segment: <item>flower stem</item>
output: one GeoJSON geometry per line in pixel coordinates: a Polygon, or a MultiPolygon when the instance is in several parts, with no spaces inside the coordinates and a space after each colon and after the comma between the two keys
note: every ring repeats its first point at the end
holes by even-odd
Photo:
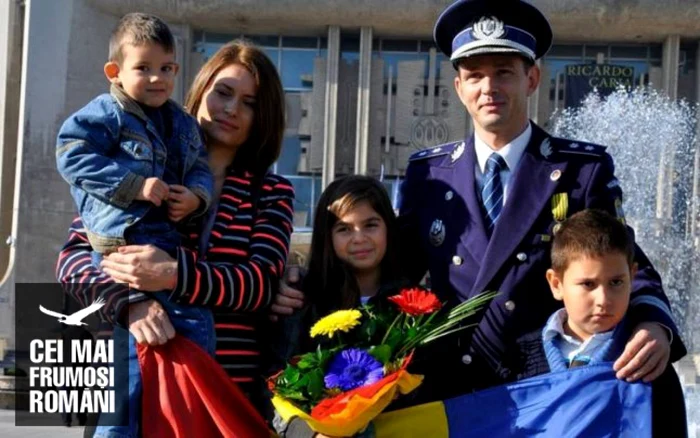
{"type": "Polygon", "coordinates": [[[404,313],[399,313],[393,321],[387,330],[381,342],[381,344],[384,344],[386,341],[393,328],[403,314],[404,313]]]}

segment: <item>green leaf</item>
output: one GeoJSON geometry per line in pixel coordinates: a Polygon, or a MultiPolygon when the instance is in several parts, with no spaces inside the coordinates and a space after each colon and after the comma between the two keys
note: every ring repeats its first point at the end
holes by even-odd
{"type": "Polygon", "coordinates": [[[370,354],[382,364],[385,364],[390,361],[392,349],[389,345],[383,344],[378,346],[373,347],[369,350],[369,354],[370,354]]]}
{"type": "Polygon", "coordinates": [[[300,373],[298,369],[294,367],[290,366],[288,366],[285,370],[283,374],[284,379],[285,379],[288,384],[294,384],[298,381],[300,377],[300,373]]]}
{"type": "Polygon", "coordinates": [[[284,398],[302,401],[306,401],[306,397],[299,391],[289,391],[291,392],[286,392],[283,396],[284,398]]]}
{"type": "Polygon", "coordinates": [[[308,376],[309,378],[307,386],[307,391],[311,398],[311,399],[315,400],[322,397],[325,389],[324,376],[323,372],[318,369],[311,372],[308,376]]]}
{"type": "Polygon", "coordinates": [[[302,357],[296,365],[296,367],[300,369],[301,370],[306,370],[317,367],[318,365],[318,361],[315,356],[316,355],[312,355],[309,357],[302,357]]]}

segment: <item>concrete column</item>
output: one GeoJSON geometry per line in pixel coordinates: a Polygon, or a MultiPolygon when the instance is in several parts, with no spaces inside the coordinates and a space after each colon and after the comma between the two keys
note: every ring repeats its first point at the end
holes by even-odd
{"type": "MultiPolygon", "coordinates": [[[[700,248],[700,114],[697,114],[698,120],[696,126],[696,132],[695,157],[693,171],[692,202],[691,219],[691,236],[696,248],[700,248]]],[[[696,100],[700,103],[700,69],[696,67],[696,100]]],[[[700,59],[700,45],[696,52],[696,60],[700,59]]]]}
{"type": "Polygon", "coordinates": [[[0,351],[0,360],[4,355],[6,349],[14,349],[15,327],[14,253],[13,249],[12,228],[14,220],[13,207],[15,200],[15,158],[18,152],[18,131],[22,50],[23,18],[23,8],[17,1],[0,1],[0,351]]]}
{"type": "MultiPolygon", "coordinates": [[[[540,78],[540,82],[538,87],[528,99],[527,108],[528,112],[528,116],[534,123],[539,124],[539,98],[540,90],[544,88],[549,88],[549,82],[548,77],[544,77],[544,71],[541,71],[542,74],[540,78]]],[[[535,62],[541,70],[544,64],[539,60],[535,62]]]]}
{"type": "Polygon", "coordinates": [[[176,53],[176,61],[179,65],[179,71],[175,79],[174,88],[171,98],[182,105],[184,101],[188,88],[194,78],[196,71],[192,72],[190,68],[192,48],[192,33],[191,26],[186,24],[174,25],[169,25],[175,39],[176,53]]]}
{"type": "Polygon", "coordinates": [[[360,34],[360,49],[358,81],[358,94],[356,128],[355,169],[355,173],[365,175],[367,174],[368,162],[369,134],[370,96],[371,78],[372,68],[371,64],[372,56],[372,39],[373,31],[371,27],[362,27],[360,34]]]}
{"type": "MultiPolygon", "coordinates": [[[[657,181],[657,195],[656,216],[658,220],[656,227],[656,233],[658,234],[667,232],[671,230],[673,198],[673,177],[674,159],[676,147],[671,144],[664,144],[661,159],[657,181]]],[[[673,100],[677,99],[678,91],[678,83],[680,52],[680,35],[670,35],[666,37],[663,45],[662,64],[662,83],[661,89],[673,100]]]]}
{"type": "MultiPolygon", "coordinates": [[[[65,239],[67,226],[76,210],[68,194],[68,186],[56,172],[55,153],[55,138],[64,114],[67,84],[71,79],[71,61],[67,54],[71,53],[71,37],[76,4],[75,0],[66,0],[58,2],[47,0],[27,0],[25,12],[19,116],[19,128],[14,195],[12,235],[15,241],[11,254],[16,261],[13,267],[16,283],[55,282],[53,273],[60,244],[65,239]]],[[[91,57],[84,62],[96,63],[95,59],[91,57]]],[[[106,52],[106,46],[101,46],[101,52],[106,52]]]]}
{"type": "Polygon", "coordinates": [[[678,83],[680,56],[680,35],[669,35],[665,40],[663,45],[662,66],[662,81],[663,89],[671,99],[676,99],[678,92],[678,83]]]}
{"type": "Polygon", "coordinates": [[[326,76],[325,93],[323,153],[324,157],[322,173],[322,189],[335,179],[336,131],[338,104],[338,84],[340,53],[340,26],[329,26],[328,33],[328,41],[326,67],[326,76]]]}
{"type": "Polygon", "coordinates": [[[15,173],[15,157],[17,153],[17,143],[20,89],[23,16],[23,8],[15,1],[5,1],[0,3],[0,189],[0,283],[9,268],[9,257],[10,247],[5,243],[10,236],[12,223],[12,213],[15,173]]]}

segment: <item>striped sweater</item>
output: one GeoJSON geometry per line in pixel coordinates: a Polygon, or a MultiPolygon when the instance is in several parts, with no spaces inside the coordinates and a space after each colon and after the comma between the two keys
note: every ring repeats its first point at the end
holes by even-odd
{"type": "MultiPolygon", "coordinates": [[[[217,339],[216,358],[235,382],[243,384],[243,390],[250,390],[254,381],[261,376],[261,327],[267,320],[264,310],[271,304],[286,262],[292,229],[294,190],[288,180],[273,174],[266,175],[258,192],[258,203],[253,202],[252,175],[247,172],[230,171],[223,185],[216,216],[207,247],[202,249],[198,248],[199,234],[192,229],[177,252],[178,270],[178,282],[170,297],[171,301],[198,306],[206,306],[213,309],[217,339]]],[[[84,305],[101,295],[106,301],[102,316],[110,323],[124,322],[127,305],[148,299],[148,295],[113,283],[111,278],[91,265],[90,248],[81,219],[76,218],[70,227],[68,241],[60,252],[56,273],[66,292],[84,305]],[[98,284],[97,288],[84,286],[98,284]]]]}

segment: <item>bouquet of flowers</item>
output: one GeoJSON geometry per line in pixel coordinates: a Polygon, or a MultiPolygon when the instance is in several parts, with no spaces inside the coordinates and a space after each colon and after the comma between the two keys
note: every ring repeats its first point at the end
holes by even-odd
{"type": "Polygon", "coordinates": [[[314,351],[294,357],[283,370],[268,379],[268,384],[274,395],[272,402],[280,415],[286,422],[297,416],[306,421],[314,431],[331,436],[351,436],[362,430],[400,394],[407,394],[420,385],[423,377],[407,372],[415,348],[468,327],[463,322],[491,300],[496,293],[486,292],[447,310],[434,294],[423,288],[403,289],[399,294],[388,298],[391,305],[344,310],[337,311],[317,321],[311,329],[311,338],[323,338],[324,342],[314,351]]]}

